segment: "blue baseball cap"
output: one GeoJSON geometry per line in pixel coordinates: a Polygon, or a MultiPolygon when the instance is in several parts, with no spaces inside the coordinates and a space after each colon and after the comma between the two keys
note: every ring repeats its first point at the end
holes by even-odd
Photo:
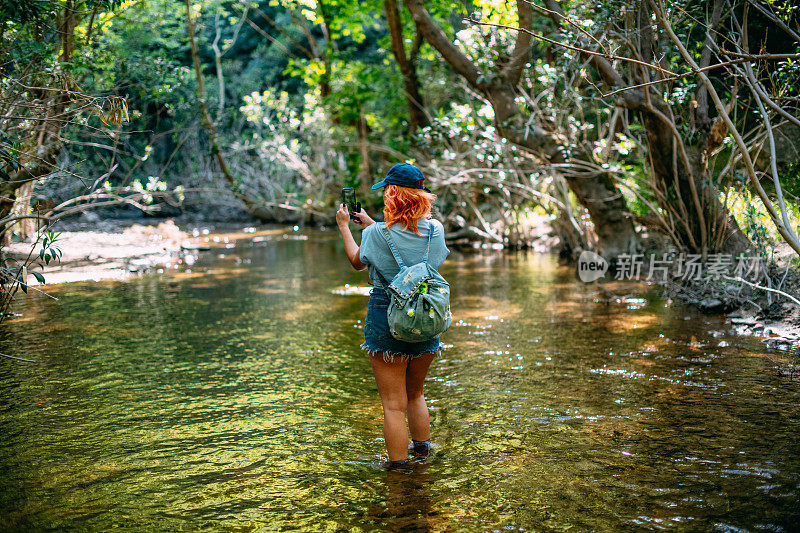
{"type": "Polygon", "coordinates": [[[388,184],[411,188],[420,189],[431,192],[428,188],[423,186],[424,176],[419,168],[413,165],[406,163],[399,163],[390,168],[385,178],[381,181],[372,186],[373,190],[383,187],[388,184]]]}

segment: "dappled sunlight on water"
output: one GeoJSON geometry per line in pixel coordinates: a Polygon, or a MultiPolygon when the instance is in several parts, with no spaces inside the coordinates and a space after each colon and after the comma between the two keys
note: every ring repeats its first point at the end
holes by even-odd
{"type": "Polygon", "coordinates": [[[366,273],[351,271],[334,232],[298,231],[240,236],[235,256],[218,257],[219,249],[199,253],[190,271],[101,283],[77,283],[53,288],[59,302],[32,297],[16,306],[22,317],[6,325],[0,352],[37,360],[32,364],[0,360],[3,489],[0,495],[0,529],[171,530],[175,529],[308,530],[608,530],[648,528],[793,530],[799,519],[800,465],[795,439],[800,427],[799,382],[778,377],[756,339],[736,337],[721,317],[698,315],[631,284],[584,285],[551,257],[526,253],[453,252],[441,271],[453,285],[453,327],[442,337],[448,348],[433,362],[426,387],[432,422],[434,452],[408,475],[382,470],[381,410],[368,359],[360,350],[367,300],[366,273]]]}

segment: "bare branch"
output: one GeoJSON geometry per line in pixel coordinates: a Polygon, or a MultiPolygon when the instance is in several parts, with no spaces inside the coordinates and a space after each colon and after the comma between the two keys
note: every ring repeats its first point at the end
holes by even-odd
{"type": "MultiPolygon", "coordinates": [[[[759,182],[753,162],[746,150],[745,144],[738,130],[729,115],[717,92],[706,74],[702,72],[698,72],[697,74],[702,83],[706,86],[720,116],[725,122],[738,147],[742,152],[744,162],[750,181],[764,205],[771,219],[781,235],[795,252],[800,254],[800,243],[786,227],[771,202],[768,196],[759,182]]],[[[682,42],[675,33],[665,15],[665,11],[661,0],[649,0],[658,18],[672,41],[676,46],[684,59],[694,70],[699,71],[699,68],[691,54],[687,51],[682,42]]]]}
{"type": "MultiPolygon", "coordinates": [[[[512,57],[508,64],[502,68],[500,75],[513,85],[519,82],[522,71],[529,56],[532,43],[532,39],[530,34],[525,32],[518,32],[512,57]]],[[[523,28],[532,28],[532,14],[531,3],[527,0],[517,0],[518,25],[523,28]]]]}
{"type": "Polygon", "coordinates": [[[473,86],[477,88],[481,85],[478,81],[480,73],[471,60],[464,55],[443,32],[423,6],[419,0],[404,0],[420,33],[424,35],[427,41],[440,52],[446,61],[473,86]]]}
{"type": "Polygon", "coordinates": [[[593,50],[583,47],[572,45],[549,38],[526,29],[504,24],[484,22],[475,19],[470,16],[463,19],[465,21],[484,26],[497,27],[515,31],[527,33],[539,40],[546,42],[571,50],[597,58],[598,64],[603,66],[597,70],[605,77],[607,77],[613,82],[609,85],[623,85],[624,83],[619,73],[614,70],[607,61],[611,61],[616,60],[629,62],[635,64],[660,72],[665,75],[675,77],[679,75],[657,65],[627,57],[593,50]],[[605,63],[600,62],[607,59],[605,63]]]}
{"type": "Polygon", "coordinates": [[[15,360],[34,363],[38,361],[29,359],[17,357],[1,353],[0,352],[0,356],[15,360]]]}
{"type": "Polygon", "coordinates": [[[800,300],[789,294],[783,291],[760,285],[751,282],[744,279],[740,277],[733,277],[722,275],[721,277],[728,280],[733,281],[744,283],[755,288],[778,294],[787,298],[800,305],[800,300]]]}

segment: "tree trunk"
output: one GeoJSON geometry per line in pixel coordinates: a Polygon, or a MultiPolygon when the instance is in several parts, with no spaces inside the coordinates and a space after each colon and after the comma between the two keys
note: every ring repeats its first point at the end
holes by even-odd
{"type": "Polygon", "coordinates": [[[217,132],[210,116],[206,100],[204,82],[195,34],[195,24],[191,12],[191,6],[189,0],[185,0],[187,28],[189,34],[191,53],[198,86],[198,98],[201,110],[201,120],[207,132],[212,154],[215,158],[225,179],[229,184],[234,195],[242,201],[247,211],[253,216],[261,220],[268,221],[274,220],[274,215],[264,206],[254,202],[239,190],[240,185],[232,174],[217,142],[217,132]]]}
{"type": "Polygon", "coordinates": [[[675,245],[686,251],[703,255],[720,252],[739,253],[749,248],[751,243],[742,232],[732,215],[725,209],[719,198],[719,190],[708,181],[707,154],[715,148],[714,143],[706,137],[693,147],[681,147],[683,140],[676,137],[671,127],[664,123],[665,116],[645,112],[641,118],[646,131],[648,156],[652,169],[652,189],[657,192],[656,198],[660,207],[672,214],[672,218],[676,221],[674,230],[678,239],[675,245]]]}
{"type": "Polygon", "coordinates": [[[64,7],[63,16],[59,30],[60,36],[61,52],[60,61],[65,62],[70,62],[74,48],[74,30],[77,25],[76,8],[74,0],[66,0],[64,7]]]}
{"type": "Polygon", "coordinates": [[[368,139],[369,127],[359,105],[359,118],[356,126],[358,137],[358,144],[361,157],[360,180],[361,184],[360,193],[365,197],[369,194],[371,181],[371,172],[370,155],[368,139]]]}
{"type": "MultiPolygon", "coordinates": [[[[16,197],[8,216],[16,216],[27,215],[30,209],[31,202],[34,185],[34,181],[30,181],[18,188],[15,194],[16,197]]],[[[4,245],[10,244],[13,230],[17,232],[20,242],[26,239],[31,235],[36,232],[37,228],[36,219],[32,218],[26,218],[18,221],[12,225],[4,234],[4,245]]]]}
{"type": "MultiPolygon", "coordinates": [[[[317,4],[320,16],[323,22],[321,26],[325,40],[325,48],[324,55],[322,56],[324,68],[323,73],[320,78],[320,92],[323,99],[331,94],[331,89],[330,82],[332,74],[333,43],[332,39],[330,24],[330,18],[325,5],[322,0],[318,0],[317,4]]],[[[338,115],[334,113],[334,122],[338,122],[338,115]]]]}
{"type": "Polygon", "coordinates": [[[216,116],[216,123],[220,125],[225,105],[225,83],[221,60],[223,54],[218,45],[221,35],[220,18],[218,12],[215,18],[215,27],[216,33],[215,38],[212,44],[212,48],[214,52],[215,66],[218,85],[218,102],[216,116]]]}
{"type": "Polygon", "coordinates": [[[407,58],[404,44],[402,24],[396,0],[384,0],[384,10],[392,42],[392,51],[404,79],[405,93],[409,109],[409,131],[413,133],[429,124],[428,119],[424,111],[424,102],[419,90],[419,84],[417,76],[415,63],[407,58]]]}
{"type": "MultiPolygon", "coordinates": [[[[751,245],[732,217],[721,204],[717,190],[708,179],[708,158],[725,136],[705,123],[705,136],[690,149],[680,134],[668,103],[650,86],[626,90],[618,96],[617,105],[640,112],[647,139],[648,154],[653,174],[652,188],[656,194],[659,205],[669,213],[676,224],[672,236],[679,248],[705,255],[710,252],[723,251],[741,252],[751,245]]],[[[649,69],[633,70],[634,84],[624,78],[603,55],[581,53],[608,87],[624,87],[651,81],[649,69]]],[[[651,14],[643,1],[629,24],[637,26],[639,54],[644,60],[655,61],[658,44],[653,32],[651,14]]],[[[544,0],[554,24],[560,24],[567,16],[556,0],[544,0]]],[[[712,28],[716,26],[720,17],[721,2],[716,0],[708,25],[712,28]]],[[[710,57],[710,46],[707,42],[703,55],[706,67],[710,57]]],[[[588,43],[580,43],[589,48],[588,43]]]]}

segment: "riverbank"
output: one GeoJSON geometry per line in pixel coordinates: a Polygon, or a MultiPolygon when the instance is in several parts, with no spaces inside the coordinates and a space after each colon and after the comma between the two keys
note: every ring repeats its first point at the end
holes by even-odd
{"type": "MultiPolygon", "coordinates": [[[[92,221],[78,220],[62,221],[56,230],[62,232],[55,244],[62,252],[61,260],[44,266],[41,271],[45,278],[45,284],[50,285],[82,281],[99,281],[105,279],[124,279],[152,272],[162,272],[192,265],[198,252],[233,247],[233,241],[243,237],[259,238],[267,235],[286,232],[286,227],[258,228],[239,223],[202,223],[195,221],[170,219],[149,223],[138,220],[117,219],[92,221]]],[[[22,259],[31,254],[32,243],[14,243],[5,249],[5,253],[11,258],[22,259]]],[[[35,286],[39,283],[31,275],[28,280],[29,285],[35,286]]],[[[36,257],[40,245],[31,256],[36,257]]]]}
{"type": "MultiPolygon", "coordinates": [[[[713,314],[726,314],[738,334],[759,336],[768,348],[790,353],[794,356],[800,356],[800,296],[800,272],[788,266],[789,256],[765,266],[765,274],[755,280],[743,281],[729,277],[723,278],[670,281],[664,285],[665,296],[694,306],[704,313],[713,314]]],[[[789,372],[794,374],[800,371],[800,367],[789,364],[778,373],[789,372]]]]}
{"type": "MultiPolygon", "coordinates": [[[[63,253],[61,260],[44,266],[42,270],[47,285],[83,281],[107,279],[123,279],[160,268],[170,268],[179,261],[182,247],[188,241],[190,234],[178,227],[172,219],[154,224],[141,224],[137,221],[121,220],[106,220],[95,222],[73,221],[60,223],[58,229],[61,233],[55,245],[63,253]]],[[[11,244],[5,251],[8,256],[17,259],[25,258],[31,251],[32,243],[20,242],[11,244]]],[[[37,285],[32,276],[28,281],[28,285],[37,285]]],[[[36,257],[39,246],[31,256],[36,257]]]]}

